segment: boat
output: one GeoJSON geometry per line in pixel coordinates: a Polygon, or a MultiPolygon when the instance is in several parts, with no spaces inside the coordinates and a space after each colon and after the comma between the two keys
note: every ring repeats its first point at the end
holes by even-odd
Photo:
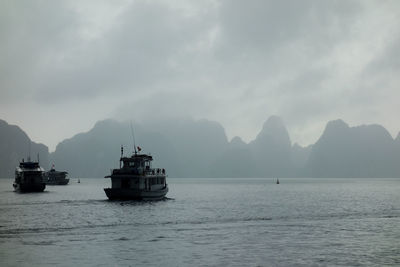
{"type": "Polygon", "coordinates": [[[69,179],[67,178],[66,177],[68,173],[69,172],[63,171],[57,171],[54,169],[54,165],[53,164],[52,168],[44,173],[44,180],[47,185],[66,185],[69,183],[69,179]]]}
{"type": "Polygon", "coordinates": [[[277,179],[276,182],[276,184],[280,184],[279,179],[277,179]]]}
{"type": "Polygon", "coordinates": [[[29,156],[28,159],[25,163],[24,159],[20,163],[18,167],[16,167],[15,174],[15,180],[13,184],[14,191],[19,192],[43,192],[46,186],[43,176],[44,172],[44,168],[40,167],[39,162],[35,162],[30,160],[29,156]]]}
{"type": "Polygon", "coordinates": [[[165,198],[168,191],[168,186],[166,182],[166,174],[165,169],[156,168],[152,168],[153,156],[146,154],[140,154],[141,149],[138,147],[138,153],[135,147],[135,152],[129,157],[123,157],[123,147],[121,147],[120,168],[112,170],[110,175],[105,176],[105,178],[111,178],[111,188],[104,188],[105,193],[110,200],[159,200],[165,198]]]}

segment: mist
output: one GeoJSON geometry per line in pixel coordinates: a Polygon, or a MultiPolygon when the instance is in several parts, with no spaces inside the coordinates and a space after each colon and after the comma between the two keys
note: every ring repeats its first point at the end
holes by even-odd
{"type": "Polygon", "coordinates": [[[341,118],[352,125],[381,123],[393,137],[398,133],[399,68],[400,5],[398,1],[336,1],[327,3],[319,1],[188,1],[94,1],[48,1],[39,2],[25,1],[2,1],[0,5],[0,32],[3,40],[0,45],[0,110],[1,118],[24,129],[34,141],[48,145],[50,151],[54,151],[59,142],[79,132],[88,132],[96,122],[105,118],[143,122],[156,119],[205,119],[217,121],[224,127],[228,140],[239,135],[246,143],[254,140],[265,120],[274,113],[282,116],[294,142],[307,146],[316,142],[328,121],[341,118]]]}

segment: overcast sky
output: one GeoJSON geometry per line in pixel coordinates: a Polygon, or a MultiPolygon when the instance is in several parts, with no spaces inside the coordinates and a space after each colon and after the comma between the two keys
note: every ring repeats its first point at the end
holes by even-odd
{"type": "Polygon", "coordinates": [[[377,123],[383,125],[395,137],[400,129],[400,0],[359,1],[305,0],[299,1],[229,0],[101,1],[40,1],[2,0],[0,6],[0,118],[11,124],[18,124],[34,141],[44,143],[53,151],[57,143],[77,133],[91,129],[95,122],[107,118],[140,121],[146,119],[184,117],[214,120],[222,124],[229,138],[240,135],[246,142],[254,139],[269,116],[276,115],[282,117],[290,133],[292,141],[307,145],[316,141],[329,120],[340,118],[352,125],[377,123]]]}

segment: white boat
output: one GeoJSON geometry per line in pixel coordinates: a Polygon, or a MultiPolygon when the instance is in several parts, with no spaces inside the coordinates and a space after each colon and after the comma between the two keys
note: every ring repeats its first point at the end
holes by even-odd
{"type": "MultiPolygon", "coordinates": [[[[130,157],[123,157],[123,148],[121,148],[120,168],[111,170],[111,175],[105,176],[105,178],[111,178],[111,188],[104,188],[105,193],[110,200],[119,199],[123,200],[127,199],[132,200],[159,200],[165,198],[168,191],[168,186],[166,182],[166,174],[165,169],[156,168],[152,168],[152,161],[153,159],[151,155],[141,154],[135,150],[134,154],[130,157]]],[[[138,148],[139,152],[142,149],[138,148]]]]}
{"type": "Polygon", "coordinates": [[[14,190],[17,192],[43,192],[46,186],[43,176],[44,172],[44,168],[40,167],[39,162],[30,161],[30,156],[27,161],[22,160],[18,166],[15,171],[15,180],[13,184],[14,190]]]}
{"type": "Polygon", "coordinates": [[[44,173],[44,179],[46,184],[49,185],[66,185],[69,183],[69,179],[67,178],[66,177],[68,173],[69,172],[63,171],[56,171],[54,168],[54,164],[50,170],[44,173]]]}

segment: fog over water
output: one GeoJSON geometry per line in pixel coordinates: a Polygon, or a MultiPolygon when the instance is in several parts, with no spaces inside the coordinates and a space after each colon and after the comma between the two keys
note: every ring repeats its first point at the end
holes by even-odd
{"type": "Polygon", "coordinates": [[[58,1],[2,0],[0,4],[0,210],[0,266],[350,266],[400,266],[400,260],[400,132],[400,89],[400,0],[343,0],[331,1],[309,0],[201,0],[108,0],[58,1]],[[110,180],[102,178],[119,165],[121,144],[127,156],[132,152],[131,122],[139,145],[154,157],[154,167],[167,169],[168,198],[158,202],[108,201],[103,189],[110,186],[110,180]],[[54,163],[57,169],[69,171],[70,184],[65,186],[47,186],[43,193],[19,194],[11,190],[15,169],[21,158],[40,154],[40,164],[47,169],[54,163]]]}
{"type": "Polygon", "coordinates": [[[23,128],[34,141],[44,143],[53,151],[59,142],[79,132],[88,131],[98,121],[109,117],[140,122],[158,118],[204,118],[217,121],[225,128],[229,139],[239,135],[247,143],[255,138],[265,120],[272,114],[283,117],[293,140],[304,146],[316,142],[327,121],[340,118],[352,125],[380,123],[395,137],[400,129],[396,114],[399,114],[399,59],[400,3],[396,1],[365,1],[361,0],[325,2],[312,0],[302,1],[231,1],[217,0],[195,1],[51,1],[7,1],[0,2],[0,33],[3,38],[0,47],[0,118],[23,128]]]}

